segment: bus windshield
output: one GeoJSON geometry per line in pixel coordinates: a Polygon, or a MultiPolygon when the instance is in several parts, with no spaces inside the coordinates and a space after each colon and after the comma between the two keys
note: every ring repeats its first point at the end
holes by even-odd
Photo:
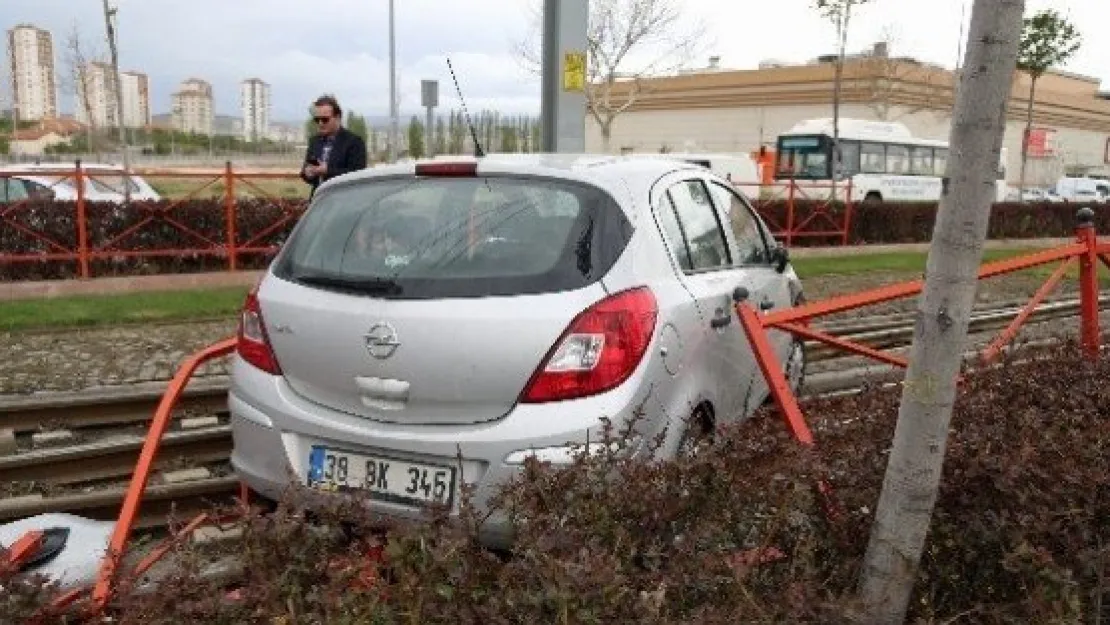
{"type": "Polygon", "coordinates": [[[777,144],[777,155],[776,178],[783,179],[790,178],[824,180],[830,178],[830,150],[831,142],[828,137],[817,135],[810,136],[779,136],[777,144]]]}

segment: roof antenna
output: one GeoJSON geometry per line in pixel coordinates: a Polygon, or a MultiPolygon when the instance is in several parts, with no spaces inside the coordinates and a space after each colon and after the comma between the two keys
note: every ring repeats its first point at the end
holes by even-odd
{"type": "Polygon", "coordinates": [[[486,156],[479,142],[477,133],[467,110],[466,104],[450,60],[448,57],[447,62],[456,91],[459,97],[466,120],[468,126],[475,145],[475,156],[479,158],[486,156]]]}

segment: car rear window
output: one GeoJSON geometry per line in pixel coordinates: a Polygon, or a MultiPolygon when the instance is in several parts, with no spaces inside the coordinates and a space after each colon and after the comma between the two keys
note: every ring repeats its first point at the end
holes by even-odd
{"type": "Polygon", "coordinates": [[[583,287],[599,279],[611,268],[631,237],[631,226],[611,196],[598,188],[571,181],[541,177],[487,176],[480,177],[404,178],[376,178],[354,181],[321,191],[276,260],[274,271],[281,278],[316,287],[403,299],[415,299],[549,293],[583,287]]]}

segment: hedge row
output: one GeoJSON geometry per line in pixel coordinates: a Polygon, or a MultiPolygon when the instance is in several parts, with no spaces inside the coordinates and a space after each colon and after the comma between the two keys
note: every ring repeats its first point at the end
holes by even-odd
{"type": "MultiPolygon", "coordinates": [[[[246,518],[242,535],[213,554],[188,545],[179,552],[181,567],[160,581],[157,593],[119,596],[113,615],[118,623],[462,623],[858,623],[853,599],[884,473],[900,400],[898,389],[874,388],[855,395],[809,402],[805,407],[820,443],[814,452],[805,450],[787,435],[782,419],[768,411],[723,431],[691,457],[665,461],[602,451],[562,468],[532,464],[500,493],[498,506],[518,524],[518,540],[511,554],[495,554],[482,550],[475,539],[483,516],[464,502],[460,520],[432,511],[429,523],[382,528],[370,524],[358,501],[335,498],[335,507],[306,522],[293,494],[273,515],[246,518]],[[199,578],[200,561],[221,554],[235,554],[243,568],[239,591],[229,596],[226,581],[199,578]],[[816,475],[827,476],[842,514],[828,516],[815,488],[816,475]],[[384,540],[385,569],[365,565],[384,540]]],[[[1028,361],[968,375],[955,409],[942,481],[908,622],[1034,623],[1096,623],[1095,607],[1109,599],[1103,579],[1110,525],[1110,360],[1088,362],[1073,345],[1017,355],[1028,361]]],[[[43,599],[37,585],[0,576],[0,622],[23,622],[43,599]]],[[[625,442],[625,432],[611,432],[605,442],[625,442]]]]}
{"type": "MultiPolygon", "coordinates": [[[[227,268],[228,260],[222,249],[227,240],[227,221],[223,200],[196,200],[174,205],[168,202],[136,202],[127,207],[103,203],[87,203],[87,241],[91,250],[106,250],[106,245],[149,216],[153,220],[114,244],[113,250],[150,252],[205,248],[211,253],[170,253],[140,258],[108,257],[91,262],[92,276],[192,272],[227,268]],[[171,222],[185,226],[197,234],[189,234],[171,222]]],[[[79,276],[77,262],[67,260],[47,260],[13,263],[4,261],[3,256],[75,252],[77,245],[76,205],[71,202],[42,202],[20,205],[5,216],[12,224],[0,221],[0,280],[58,279],[79,276]],[[58,243],[55,247],[26,233],[36,232],[58,243]]],[[[854,205],[849,238],[852,244],[898,243],[929,241],[936,213],[935,203],[905,203],[860,204],[854,205]]],[[[1076,211],[1080,205],[1055,203],[1039,204],[1000,203],[993,207],[989,237],[1014,239],[1070,236],[1074,231],[1076,211]]],[[[793,203],[793,222],[786,201],[763,202],[757,206],[773,230],[780,231],[792,222],[796,232],[803,223],[802,231],[842,230],[845,209],[839,204],[827,210],[819,203],[801,200],[793,203]]],[[[304,209],[304,201],[290,200],[282,207],[263,199],[243,199],[238,202],[236,215],[237,245],[242,246],[270,227],[287,212],[298,216],[304,209]]],[[[279,247],[296,221],[291,220],[259,240],[252,247],[279,247]]],[[[247,253],[238,255],[240,268],[261,268],[271,259],[273,253],[247,253]]],[[[829,237],[795,237],[791,243],[795,246],[840,244],[840,235],[829,237]]],[[[1094,204],[1099,232],[1110,232],[1110,212],[1094,204]]],[[[0,203],[0,215],[6,208],[0,203]]]]}
{"type": "MultiPolygon", "coordinates": [[[[177,204],[169,202],[134,202],[128,206],[95,202],[86,202],[87,247],[101,256],[90,263],[91,275],[96,276],[194,272],[220,269],[228,267],[226,248],[228,236],[227,214],[222,200],[192,200],[177,204]],[[154,253],[141,257],[127,257],[111,254],[116,251],[154,253]],[[185,254],[178,250],[197,250],[185,254]]],[[[79,264],[73,260],[40,260],[12,263],[2,260],[5,255],[76,254],[78,247],[78,229],[77,208],[75,202],[33,202],[20,205],[5,217],[16,225],[0,221],[0,281],[73,278],[79,275],[79,264]],[[52,241],[56,246],[26,232],[32,232],[52,241]]],[[[235,215],[236,245],[271,249],[267,252],[237,252],[238,267],[248,269],[264,267],[287,236],[304,208],[304,201],[290,200],[280,206],[266,199],[239,199],[235,215]],[[294,217],[275,229],[268,231],[285,216],[294,217]]],[[[0,204],[0,215],[5,211],[4,205],[0,204]]]]}

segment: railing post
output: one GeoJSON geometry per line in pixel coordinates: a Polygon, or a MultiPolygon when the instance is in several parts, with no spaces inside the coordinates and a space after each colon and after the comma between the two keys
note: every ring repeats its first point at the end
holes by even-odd
{"type": "Polygon", "coordinates": [[[796,182],[792,177],[788,183],[787,213],[785,223],[785,243],[787,248],[791,248],[794,230],[794,221],[795,217],[794,212],[796,182]]]}
{"type": "Polygon", "coordinates": [[[852,223],[852,202],[853,180],[849,178],[846,188],[844,206],[843,229],[842,240],[841,245],[848,246],[850,239],[850,231],[852,223]]]}
{"type": "Polygon", "coordinates": [[[1098,242],[1094,224],[1094,211],[1088,207],[1082,207],[1077,213],[1077,223],[1076,234],[1078,242],[1086,247],[1079,259],[1080,277],[1081,344],[1086,357],[1093,359],[1097,358],[1100,348],[1099,295],[1098,270],[1098,242]]]}
{"type": "Polygon", "coordinates": [[[79,158],[75,163],[74,183],[76,188],[77,197],[76,201],[77,239],[77,249],[79,272],[80,279],[88,279],[90,275],[90,263],[88,245],[87,210],[85,199],[85,182],[81,162],[79,158]]]}
{"type": "Polygon", "coordinates": [[[231,160],[225,162],[224,182],[225,196],[226,238],[228,262],[228,271],[237,271],[237,254],[236,243],[237,237],[236,226],[237,222],[235,194],[235,180],[231,160]]]}

